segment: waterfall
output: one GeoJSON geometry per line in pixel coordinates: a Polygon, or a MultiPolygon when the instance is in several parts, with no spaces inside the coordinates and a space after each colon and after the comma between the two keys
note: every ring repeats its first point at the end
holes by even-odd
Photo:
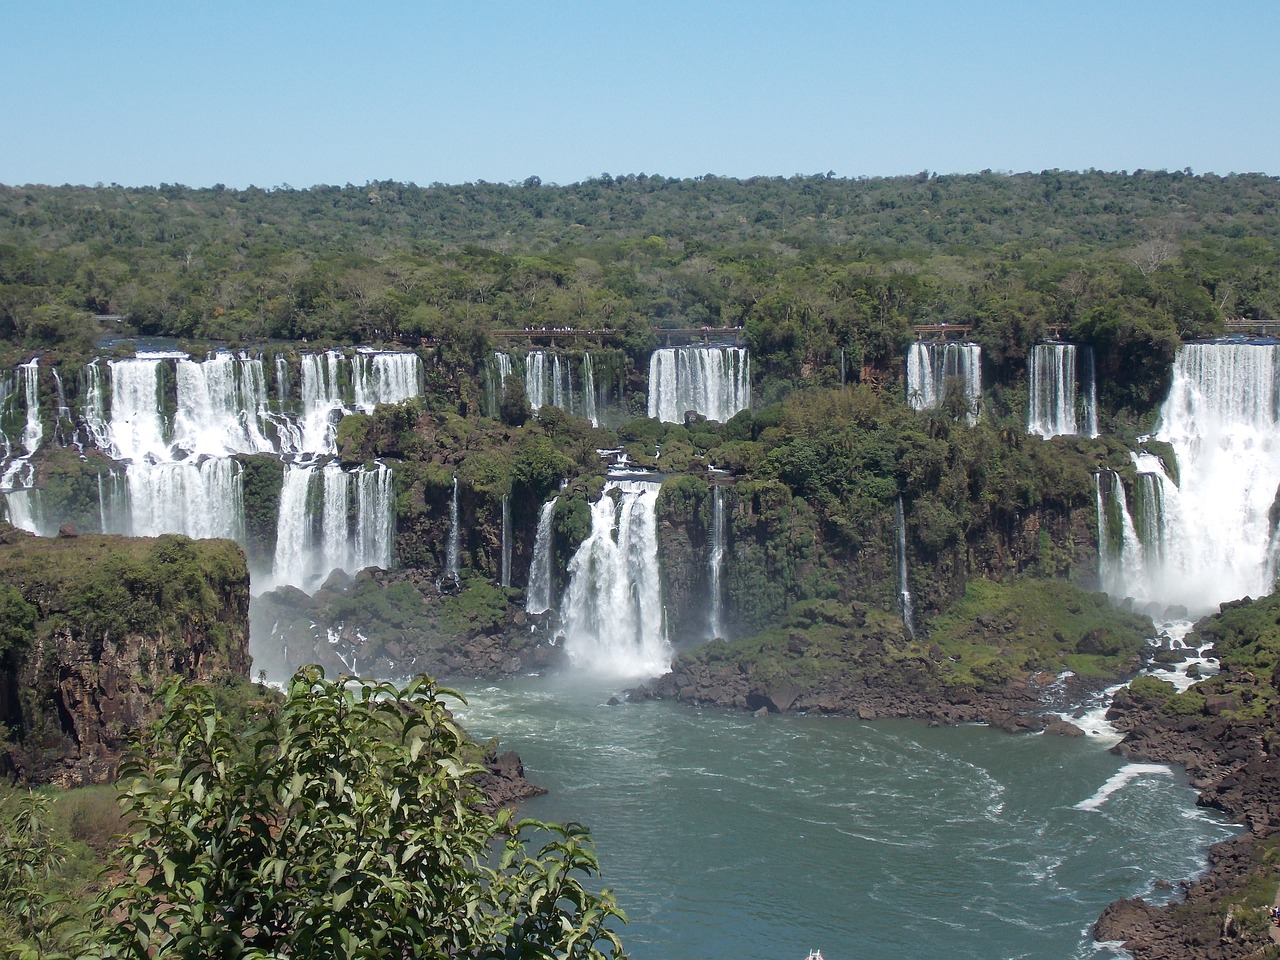
{"type": "Polygon", "coordinates": [[[7,509],[7,518],[9,523],[16,528],[33,534],[44,535],[40,495],[40,491],[36,489],[19,489],[2,493],[7,509]]]}
{"type": "Polygon", "coordinates": [[[349,489],[349,478],[337,462],[330,462],[320,470],[322,492],[320,521],[321,533],[316,570],[322,580],[333,569],[349,570],[351,565],[349,550],[350,536],[348,511],[349,489]]]}
{"type": "Polygon", "coordinates": [[[177,407],[174,423],[173,445],[189,455],[228,456],[240,453],[272,452],[274,447],[261,430],[268,410],[266,381],[261,360],[221,353],[200,362],[180,358],[176,363],[177,407]]]}
{"type": "Polygon", "coordinates": [[[981,347],[974,343],[934,342],[916,341],[909,349],[907,361],[907,395],[909,404],[916,410],[934,409],[940,407],[953,383],[962,389],[969,423],[976,421],[981,402],[981,347]]]}
{"type": "Polygon", "coordinates": [[[716,484],[712,489],[712,519],[710,532],[708,564],[709,622],[709,640],[725,636],[722,615],[723,604],[722,589],[722,575],[726,542],[726,521],[723,500],[723,488],[716,484]]]}
{"type": "Polygon", "coordinates": [[[648,416],[665,422],[682,423],[687,412],[700,414],[710,420],[724,422],[740,411],[750,406],[750,367],[748,349],[736,347],[686,347],[656,349],[650,358],[648,392],[648,416]]]}
{"type": "Polygon", "coordinates": [[[459,524],[459,512],[458,481],[455,474],[452,484],[452,492],[450,504],[450,529],[447,547],[446,568],[446,575],[456,582],[459,576],[460,531],[459,524]]]}
{"type": "Polygon", "coordinates": [[[511,586],[511,575],[512,553],[511,530],[510,495],[503,493],[502,500],[501,563],[500,585],[505,588],[511,586]]]}
{"type": "Polygon", "coordinates": [[[243,500],[241,468],[237,461],[224,458],[209,458],[199,461],[138,461],[127,465],[126,479],[131,526],[128,532],[134,536],[155,536],[165,533],[180,533],[195,538],[224,537],[244,543],[243,500]]]}
{"type": "Polygon", "coordinates": [[[1113,596],[1132,596],[1127,590],[1128,583],[1143,581],[1145,571],[1143,546],[1133,522],[1121,478],[1114,471],[1104,470],[1095,475],[1097,526],[1099,549],[1099,585],[1102,590],[1113,596]]]}
{"type": "Polygon", "coordinates": [[[1092,348],[1060,343],[1042,343],[1033,347],[1029,359],[1029,392],[1028,433],[1046,438],[1061,435],[1081,435],[1093,437],[1098,436],[1096,389],[1092,348]],[[1078,382],[1083,389],[1077,390],[1078,382]]]}
{"type": "Polygon", "coordinates": [[[554,498],[542,505],[539,517],[526,597],[526,611],[533,614],[541,613],[550,609],[553,589],[553,565],[554,553],[552,540],[554,512],[558,498],[554,498]]]}
{"type": "Polygon", "coordinates": [[[1082,434],[1094,439],[1099,435],[1097,403],[1097,391],[1094,350],[1092,346],[1084,346],[1078,351],[1080,379],[1083,386],[1083,391],[1079,399],[1081,412],[1080,423],[1082,434]]]}
{"type": "Polygon", "coordinates": [[[27,363],[18,365],[22,373],[26,406],[26,418],[21,442],[25,454],[29,456],[37,451],[43,436],[43,426],[40,415],[38,384],[38,359],[33,359],[27,363]]]}
{"type": "Polygon", "coordinates": [[[547,383],[547,372],[546,355],[544,351],[539,350],[529,352],[526,357],[525,374],[525,382],[526,394],[531,408],[535,413],[548,402],[546,389],[547,383]]]}
{"type": "Polygon", "coordinates": [[[840,388],[844,389],[846,385],[846,357],[844,348],[841,348],[839,354],[840,388]]]}
{"type": "MultiPolygon", "coordinates": [[[[25,406],[25,422],[20,442],[22,450],[17,458],[6,465],[0,478],[0,489],[12,491],[15,487],[30,488],[34,482],[34,469],[27,459],[39,449],[43,434],[43,426],[40,415],[38,385],[38,358],[17,366],[21,373],[25,406]]],[[[39,525],[35,519],[35,514],[29,507],[30,498],[21,494],[16,500],[11,497],[9,508],[10,517],[19,517],[12,525],[35,532],[39,525]]],[[[6,454],[12,454],[12,449],[6,441],[6,454]]]]}
{"type": "Polygon", "coordinates": [[[552,405],[571,413],[573,408],[572,399],[572,385],[569,375],[569,364],[562,363],[560,355],[556,354],[552,357],[551,377],[552,391],[552,405]]]}
{"type": "Polygon", "coordinates": [[[309,354],[301,357],[301,390],[302,408],[300,444],[298,450],[286,451],[302,454],[323,455],[336,453],[336,424],[345,410],[339,383],[339,369],[344,356],[340,352],[332,350],[322,354],[309,354]]]}
{"type": "Polygon", "coordinates": [[[274,586],[289,585],[305,589],[311,578],[309,563],[313,548],[313,537],[307,509],[309,488],[314,465],[286,464],[279,501],[276,543],[272,576],[274,586]]]}
{"type": "Polygon", "coordinates": [[[512,374],[512,364],[510,356],[504,352],[496,351],[492,356],[489,363],[485,365],[485,389],[487,412],[488,416],[495,419],[500,416],[501,404],[506,378],[512,374]]]}
{"type": "Polygon", "coordinates": [[[356,519],[355,542],[353,549],[353,568],[357,570],[372,566],[390,570],[393,564],[394,518],[394,498],[391,469],[381,463],[375,463],[372,469],[361,469],[356,474],[356,519]]]}
{"type": "Polygon", "coordinates": [[[290,585],[308,592],[315,591],[334,570],[352,573],[369,566],[390,568],[393,527],[391,472],[383,463],[349,473],[333,461],[321,467],[314,463],[285,463],[277,523],[277,539],[271,579],[274,586],[290,585]]]}
{"type": "Polygon", "coordinates": [[[905,519],[902,495],[898,496],[896,507],[897,554],[899,590],[899,605],[906,633],[911,639],[915,638],[912,597],[909,589],[905,519]]]}
{"type": "Polygon", "coordinates": [[[160,356],[140,354],[137,358],[109,360],[111,400],[110,420],[107,429],[106,453],[115,460],[141,461],[150,456],[169,461],[170,454],[160,395],[160,356]]]}
{"type": "Polygon", "coordinates": [[[1276,562],[1270,514],[1280,480],[1280,345],[1243,343],[1185,344],[1174,364],[1170,392],[1162,408],[1156,438],[1169,444],[1177,457],[1176,485],[1155,458],[1145,459],[1138,467],[1151,474],[1160,491],[1158,515],[1149,522],[1160,526],[1159,548],[1146,554],[1153,560],[1116,575],[1115,590],[1139,599],[1164,604],[1183,604],[1195,614],[1210,611],[1223,601],[1273,592],[1276,562]]]}
{"type": "Polygon", "coordinates": [[[405,352],[373,351],[361,349],[356,354],[353,364],[352,384],[355,408],[368,414],[379,404],[395,404],[421,395],[421,360],[415,353],[405,352]]]}
{"type": "Polygon", "coordinates": [[[583,416],[590,421],[593,427],[599,427],[599,421],[596,390],[592,359],[589,352],[585,352],[583,357],[582,370],[583,416]]]}
{"type": "Polygon", "coordinates": [[[68,402],[64,383],[60,371],[56,366],[50,368],[55,384],[57,406],[55,416],[55,435],[61,443],[67,443],[74,444],[83,449],[83,445],[79,440],[75,427],[75,417],[68,402]]]}
{"type": "Polygon", "coordinates": [[[568,569],[569,582],[562,605],[566,651],[575,665],[604,673],[629,676],[654,676],[666,669],[672,652],[665,636],[657,548],[656,503],[661,484],[650,480],[607,480],[601,498],[591,507],[592,531],[575,552],[568,569]]]}
{"type": "Polygon", "coordinates": [[[84,367],[82,386],[83,403],[81,415],[91,444],[99,450],[107,450],[110,445],[110,425],[107,417],[100,361],[95,359],[84,367]]]}

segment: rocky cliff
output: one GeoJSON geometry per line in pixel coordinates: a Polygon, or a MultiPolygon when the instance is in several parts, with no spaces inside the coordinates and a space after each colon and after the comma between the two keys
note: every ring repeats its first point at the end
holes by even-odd
{"type": "Polygon", "coordinates": [[[0,717],[5,739],[0,744],[0,773],[8,777],[69,786],[110,780],[129,734],[154,712],[158,689],[172,677],[207,680],[222,676],[247,677],[249,580],[243,552],[231,541],[193,541],[179,535],[140,540],[110,536],[77,536],[69,529],[55,539],[36,538],[4,526],[0,531],[0,578],[5,629],[0,646],[0,717]]]}

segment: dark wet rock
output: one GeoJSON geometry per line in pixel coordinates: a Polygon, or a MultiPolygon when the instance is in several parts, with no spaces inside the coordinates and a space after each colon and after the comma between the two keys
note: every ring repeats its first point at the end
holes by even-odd
{"type": "Polygon", "coordinates": [[[1044,727],[1044,732],[1051,735],[1069,737],[1079,737],[1084,735],[1084,731],[1078,726],[1060,718],[1048,720],[1044,727]]]}
{"type": "Polygon", "coordinates": [[[529,781],[526,777],[521,759],[515,751],[507,751],[499,754],[492,750],[483,758],[484,771],[475,775],[475,783],[486,799],[486,804],[491,810],[513,805],[529,798],[547,793],[547,789],[529,781]]]}

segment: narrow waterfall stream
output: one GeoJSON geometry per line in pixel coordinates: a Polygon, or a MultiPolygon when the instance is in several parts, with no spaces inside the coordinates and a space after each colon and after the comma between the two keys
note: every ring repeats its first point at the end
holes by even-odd
{"type": "Polygon", "coordinates": [[[723,488],[715,484],[712,488],[712,513],[708,562],[708,578],[709,612],[708,632],[711,639],[724,637],[726,633],[723,622],[723,594],[722,579],[726,542],[726,520],[723,499],[723,488]]]}
{"type": "Polygon", "coordinates": [[[553,563],[554,559],[552,523],[558,498],[554,498],[541,506],[526,595],[526,611],[535,614],[542,613],[551,608],[553,593],[553,563]]]}
{"type": "Polygon", "coordinates": [[[914,616],[911,593],[909,589],[905,518],[902,495],[898,496],[896,507],[897,555],[899,588],[898,593],[900,611],[907,636],[915,638],[914,616]]]}

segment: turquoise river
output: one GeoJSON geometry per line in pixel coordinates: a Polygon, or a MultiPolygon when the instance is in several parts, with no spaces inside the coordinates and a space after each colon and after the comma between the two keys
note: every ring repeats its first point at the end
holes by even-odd
{"type": "Polygon", "coordinates": [[[1125,954],[1091,940],[1089,926],[1111,899],[1139,894],[1160,901],[1204,867],[1207,846],[1235,830],[1199,808],[1180,771],[1157,765],[1131,764],[1107,751],[1116,738],[1100,733],[1081,738],[1002,734],[984,727],[932,728],[917,722],[747,715],[662,703],[608,704],[615,690],[588,679],[527,678],[499,685],[455,685],[470,701],[456,712],[475,736],[496,738],[522,755],[528,776],[551,791],[524,806],[526,816],[588,824],[602,860],[603,883],[614,890],[630,921],[622,933],[633,960],[800,960],[817,947],[827,960],[930,958],[1093,958],[1125,954]]]}

